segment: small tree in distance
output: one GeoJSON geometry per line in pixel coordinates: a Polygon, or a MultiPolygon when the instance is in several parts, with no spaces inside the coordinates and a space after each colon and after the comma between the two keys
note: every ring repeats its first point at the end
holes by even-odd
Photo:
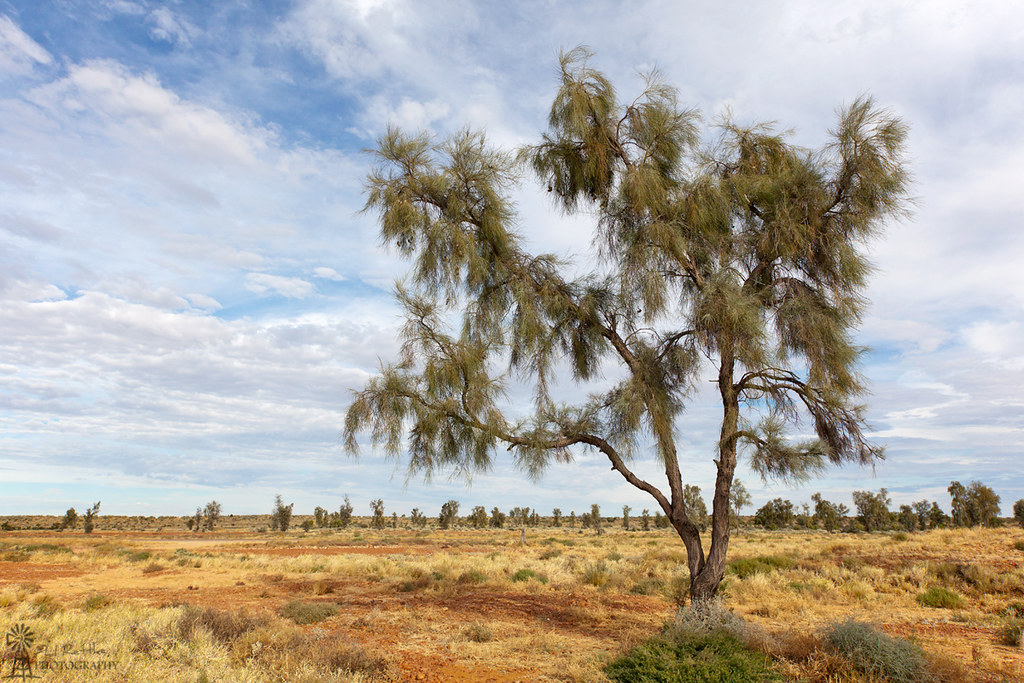
{"type": "Polygon", "coordinates": [[[70,528],[73,529],[77,526],[78,520],[78,515],[74,507],[70,507],[66,512],[60,523],[60,529],[66,529],[70,528]]]}
{"type": "Polygon", "coordinates": [[[221,516],[221,504],[214,500],[206,504],[203,511],[205,518],[206,530],[213,531],[221,516]]]}
{"type": "Polygon", "coordinates": [[[438,520],[440,528],[445,529],[449,529],[455,523],[460,505],[458,501],[453,500],[449,500],[442,505],[438,520]]]}
{"type": "Polygon", "coordinates": [[[1014,503],[1013,507],[1014,519],[1020,527],[1024,528],[1024,499],[1020,499],[1014,503]]]}
{"type": "Polygon", "coordinates": [[[382,499],[371,500],[370,505],[372,513],[371,522],[371,526],[375,529],[384,529],[385,525],[384,510],[384,504],[382,499]]]}
{"type": "Polygon", "coordinates": [[[286,532],[290,526],[294,502],[284,506],[281,494],[275,495],[275,503],[271,513],[270,526],[271,530],[286,532]]]}
{"type": "Polygon", "coordinates": [[[739,456],[745,454],[761,476],[799,480],[831,463],[873,464],[883,452],[867,440],[857,365],[861,349],[851,334],[864,308],[863,292],[871,269],[862,245],[907,206],[907,178],[902,159],[906,125],[862,97],[843,110],[826,148],[807,152],[767,125],[747,127],[725,120],[716,143],[704,150],[696,113],[679,107],[674,89],[651,76],[639,97],[621,105],[609,80],[589,64],[590,51],[578,48],[560,56],[560,83],[541,142],[514,154],[490,149],[483,135],[465,131],[439,143],[391,129],[377,143],[377,164],[369,176],[367,209],[379,212],[382,240],[414,262],[409,279],[395,291],[406,317],[400,357],[360,390],[346,413],[345,444],[354,454],[357,433],[366,430],[392,457],[408,457],[409,473],[486,471],[497,453],[510,452],[514,462],[535,479],[553,462],[568,462],[582,449],[595,449],[627,482],[654,498],[686,548],[691,598],[702,603],[714,595],[724,574],[729,540],[729,496],[739,456]],[[510,189],[525,163],[566,213],[595,217],[595,243],[606,274],[574,278],[555,256],[530,254],[518,233],[510,189]],[[723,416],[716,451],[710,546],[706,549],[686,502],[678,442],[684,408],[704,384],[710,366],[723,416]],[[577,383],[594,390],[590,399],[574,404],[559,403],[548,391],[550,377],[565,359],[577,383]],[[635,475],[629,462],[649,442],[666,479],[662,488],[635,475]],[[524,420],[510,417],[522,407],[502,404],[511,378],[532,382],[534,403],[524,420]],[[805,443],[789,438],[785,428],[803,417],[817,435],[805,443]],[[597,385],[609,363],[617,363],[623,379],[609,389],[597,385]],[[458,329],[447,326],[454,308],[463,315],[458,329]]]}
{"type": "Polygon", "coordinates": [[[83,519],[83,529],[84,533],[89,534],[93,533],[95,526],[95,520],[98,515],[100,507],[100,502],[98,501],[85,512],[83,519]]]}

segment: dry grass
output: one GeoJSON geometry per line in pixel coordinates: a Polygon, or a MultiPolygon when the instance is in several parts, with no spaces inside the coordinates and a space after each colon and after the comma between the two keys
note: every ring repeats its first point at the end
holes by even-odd
{"type": "MultiPolygon", "coordinates": [[[[81,680],[245,680],[383,680],[392,677],[427,680],[472,680],[472,671],[486,671],[496,679],[602,681],[601,667],[624,648],[657,631],[673,614],[686,589],[685,553],[668,531],[587,533],[566,529],[532,529],[521,546],[517,530],[352,530],[280,534],[229,532],[211,534],[7,533],[0,537],[0,629],[24,622],[55,643],[92,639],[109,650],[122,677],[81,680]],[[280,615],[293,602],[302,624],[307,610],[321,609],[327,619],[303,627],[280,615]]],[[[729,570],[720,592],[727,605],[763,636],[750,641],[778,658],[787,676],[826,681],[847,666],[821,643],[824,628],[851,618],[921,644],[933,668],[947,666],[947,680],[997,680],[1024,676],[1016,605],[1024,599],[1024,555],[1013,548],[1024,540],[1021,529],[947,530],[905,535],[832,535],[814,532],[746,532],[732,539],[729,570]],[[963,602],[933,606],[920,595],[944,596],[946,591],[959,595],[963,602]],[[957,660],[973,662],[969,674],[955,669],[957,660]]]]}

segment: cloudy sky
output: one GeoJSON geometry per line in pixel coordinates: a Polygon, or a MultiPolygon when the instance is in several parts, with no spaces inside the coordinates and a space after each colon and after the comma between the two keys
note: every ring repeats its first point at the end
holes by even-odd
{"type": "MultiPolygon", "coordinates": [[[[486,129],[491,142],[508,148],[535,141],[545,125],[559,50],[586,43],[625,99],[643,87],[637,74],[656,67],[711,124],[728,107],[740,123],[775,120],[807,148],[823,145],[837,107],[866,92],[907,120],[916,210],[870,247],[878,267],[860,340],[873,349],[863,366],[871,384],[870,419],[889,457],[873,471],[846,467],[796,490],[740,472],[758,505],[777,495],[804,502],[814,490],[850,505],[850,490],[888,488],[896,504],[928,497],[948,508],[947,483],[980,479],[1002,496],[1004,515],[1024,493],[1024,234],[1018,205],[1024,189],[1024,10],[1009,2],[727,2],[530,2],[271,1],[0,0],[0,514],[51,513],[101,500],[107,514],[183,514],[214,498],[226,513],[268,512],[276,492],[308,514],[316,504],[335,509],[347,492],[361,515],[380,496],[389,512],[419,507],[435,515],[442,501],[583,511],[596,501],[607,511],[655,507],[591,454],[552,469],[537,486],[504,464],[472,481],[411,481],[367,447],[355,462],[338,447],[341,421],[351,395],[396,349],[397,312],[390,291],[405,265],[378,245],[373,216],[359,214],[370,146],[389,123],[442,135],[466,126],[486,129]]],[[[528,181],[517,191],[522,230],[533,249],[571,255],[589,243],[590,221],[563,219],[528,181]]],[[[678,425],[689,473],[710,497],[717,409],[696,404],[678,425]]]]}

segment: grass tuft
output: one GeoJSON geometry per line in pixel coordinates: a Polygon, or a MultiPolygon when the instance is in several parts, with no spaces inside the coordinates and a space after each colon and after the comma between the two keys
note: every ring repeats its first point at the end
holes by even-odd
{"type": "Polygon", "coordinates": [[[880,632],[871,625],[851,620],[829,626],[823,634],[824,639],[833,650],[847,659],[854,669],[870,676],[897,683],[912,683],[928,679],[927,663],[923,650],[917,645],[904,640],[893,638],[880,632]]]}
{"type": "Polygon", "coordinates": [[[776,555],[736,559],[728,565],[728,572],[733,574],[742,579],[761,573],[768,573],[780,569],[789,569],[795,564],[795,560],[791,557],[776,555]]]}
{"type": "Polygon", "coordinates": [[[943,587],[937,586],[933,586],[923,592],[918,594],[916,597],[917,602],[923,606],[935,608],[956,609],[963,607],[965,603],[964,599],[958,593],[943,587]]]}
{"type": "Polygon", "coordinates": [[[311,602],[306,602],[298,600],[293,600],[283,607],[280,613],[282,616],[291,620],[297,624],[305,625],[322,621],[337,614],[339,610],[337,606],[329,603],[311,602]]]}

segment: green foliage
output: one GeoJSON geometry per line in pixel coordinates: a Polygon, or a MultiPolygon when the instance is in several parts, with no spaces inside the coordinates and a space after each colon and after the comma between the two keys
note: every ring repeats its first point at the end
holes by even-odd
{"type": "MultiPolygon", "coordinates": [[[[553,462],[568,462],[579,449],[596,449],[627,482],[653,497],[692,551],[704,555],[696,506],[683,508],[683,474],[675,424],[712,363],[724,416],[715,459],[721,491],[728,496],[739,456],[763,476],[798,480],[831,463],[871,464],[883,454],[867,439],[857,365],[862,350],[852,336],[866,304],[863,294],[871,268],[862,246],[906,206],[908,177],[902,160],[907,126],[863,96],[842,111],[826,148],[807,152],[768,125],[741,127],[726,117],[711,145],[700,145],[699,114],[679,106],[676,90],[651,75],[639,96],[620,103],[609,80],[590,65],[590,52],[577,49],[561,55],[559,87],[540,141],[515,153],[492,149],[481,132],[462,131],[442,141],[390,129],[377,141],[375,166],[367,177],[366,210],[378,214],[381,240],[410,262],[409,276],[395,290],[405,316],[400,355],[356,393],[346,415],[343,440],[353,454],[362,431],[389,456],[404,461],[410,475],[446,472],[467,476],[492,467],[495,456],[506,454],[530,477],[539,478],[553,462]],[[518,232],[511,187],[528,167],[566,213],[594,216],[601,275],[572,276],[573,266],[552,255],[528,253],[518,232]],[[630,462],[649,440],[672,495],[635,475],[630,462]],[[548,390],[561,365],[591,397],[577,405],[558,402],[548,390]],[[512,380],[530,384],[534,400],[529,411],[508,404],[512,380]],[[801,419],[814,428],[814,438],[797,442],[786,430],[801,419]],[[620,381],[601,387],[605,369],[615,363],[620,381]]],[[[729,505],[716,505],[714,514],[729,515],[729,505]]],[[[690,562],[719,570],[722,563],[690,562]]],[[[714,578],[695,585],[716,586],[714,578]]]]}
{"type": "Polygon", "coordinates": [[[973,481],[966,488],[959,482],[953,481],[947,489],[951,496],[951,518],[954,526],[994,526],[998,518],[1000,497],[989,487],[978,481],[973,481]]]}
{"type": "Polygon", "coordinates": [[[354,507],[347,494],[344,497],[344,501],[337,513],[331,513],[331,517],[330,526],[340,528],[347,528],[351,523],[354,507]]]}
{"type": "Polygon", "coordinates": [[[854,491],[852,495],[853,501],[858,512],[858,519],[864,527],[866,531],[870,532],[888,529],[890,525],[890,516],[888,508],[892,501],[886,489],[882,488],[877,494],[866,491],[854,491]]]}
{"type": "Polygon", "coordinates": [[[489,526],[493,528],[503,528],[506,521],[506,516],[498,507],[494,507],[491,512],[489,526]]]}
{"type": "Polygon", "coordinates": [[[448,529],[455,523],[457,516],[459,507],[459,503],[454,500],[449,500],[442,505],[438,520],[440,528],[444,529],[448,529]]]}
{"type": "Polygon", "coordinates": [[[760,508],[756,512],[753,520],[754,524],[772,530],[781,528],[791,526],[794,520],[793,505],[790,501],[779,498],[770,501],[760,508]]]}
{"type": "Polygon", "coordinates": [[[829,626],[822,636],[832,649],[846,658],[856,670],[885,681],[896,683],[907,683],[924,682],[930,680],[924,653],[920,647],[907,641],[890,637],[867,624],[851,620],[829,626]]]}
{"type": "Polygon", "coordinates": [[[282,616],[300,625],[305,625],[322,621],[337,614],[339,609],[336,605],[322,602],[307,602],[299,600],[293,600],[285,605],[280,612],[282,616]]]}
{"type": "Polygon", "coordinates": [[[603,560],[587,565],[584,569],[582,579],[584,583],[597,587],[601,587],[608,583],[611,578],[612,572],[603,560]]]}
{"type": "Polygon", "coordinates": [[[372,514],[370,523],[373,528],[379,530],[385,528],[384,507],[383,499],[376,499],[369,502],[370,504],[372,514]]]}
{"type": "Polygon", "coordinates": [[[1005,645],[1015,647],[1020,646],[1024,638],[1024,619],[1009,619],[999,627],[997,632],[1001,643],[1005,645]]]}
{"type": "Polygon", "coordinates": [[[625,683],[761,683],[784,680],[771,666],[764,655],[749,650],[733,635],[722,631],[704,635],[687,633],[660,636],[649,640],[612,661],[604,670],[610,680],[625,683]]]}
{"type": "Polygon", "coordinates": [[[918,603],[924,606],[936,608],[957,609],[963,607],[965,603],[963,597],[951,590],[940,586],[933,586],[925,591],[917,595],[916,599],[918,603]]]}
{"type": "Polygon", "coordinates": [[[60,529],[75,528],[78,521],[78,515],[74,507],[70,507],[66,512],[60,523],[60,529]]]}
{"type": "Polygon", "coordinates": [[[700,488],[695,485],[685,485],[683,491],[683,497],[686,513],[691,522],[702,532],[706,531],[708,526],[708,517],[707,508],[701,495],[700,488]]]}
{"type": "Polygon", "coordinates": [[[795,563],[794,559],[787,556],[773,555],[738,559],[729,563],[727,571],[742,579],[760,573],[769,573],[774,570],[791,568],[795,563]]]}
{"type": "Polygon", "coordinates": [[[510,577],[512,582],[524,582],[533,579],[538,581],[543,584],[547,584],[548,580],[546,576],[539,574],[533,570],[524,568],[517,571],[510,577]]]}
{"type": "Polygon", "coordinates": [[[275,503],[270,516],[270,529],[277,531],[286,532],[291,524],[292,512],[295,503],[284,505],[280,495],[275,495],[275,503]]]}
{"type": "Polygon", "coordinates": [[[485,506],[475,506],[466,521],[471,524],[475,528],[486,528],[489,523],[489,518],[485,506]]]}
{"type": "Polygon", "coordinates": [[[813,524],[817,527],[822,528],[830,532],[840,529],[849,511],[845,504],[836,504],[830,501],[823,499],[819,492],[812,495],[812,501],[815,505],[813,518],[813,524]]]}
{"type": "Polygon", "coordinates": [[[1019,526],[1024,527],[1024,499],[1020,499],[1013,504],[1013,508],[1014,519],[1018,524],[1019,526]]]}
{"type": "Polygon", "coordinates": [[[85,534],[90,534],[94,531],[96,518],[100,508],[100,502],[98,501],[85,512],[83,519],[83,529],[85,534]]]}
{"type": "Polygon", "coordinates": [[[206,504],[205,508],[203,510],[203,514],[205,518],[206,530],[213,531],[221,515],[222,507],[220,503],[214,500],[206,504]]]}

